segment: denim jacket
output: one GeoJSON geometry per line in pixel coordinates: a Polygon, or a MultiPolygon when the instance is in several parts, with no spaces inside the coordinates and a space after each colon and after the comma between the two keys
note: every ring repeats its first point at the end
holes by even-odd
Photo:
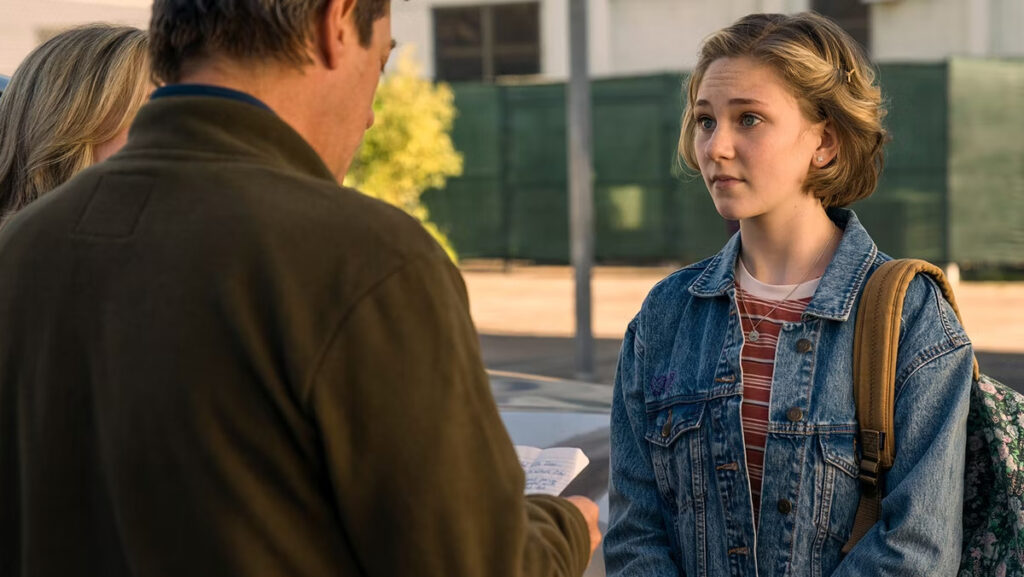
{"type": "Polygon", "coordinates": [[[864,281],[888,257],[881,254],[852,211],[834,208],[828,214],[844,232],[840,244],[800,322],[784,324],[779,338],[771,397],[760,512],[753,512],[740,418],[744,381],[740,365],[742,337],[735,298],[734,266],[741,244],[737,233],[715,257],[679,270],[654,286],[625,334],[615,383],[611,428],[610,523],[603,547],[609,576],[929,576],[955,576],[961,552],[961,518],[966,427],[973,354],[970,341],[932,280],[918,276],[911,284],[903,308],[896,377],[894,433],[897,457],[885,480],[880,520],[847,556],[840,550],[850,535],[860,496],[852,374],[854,325],[864,281]]]}

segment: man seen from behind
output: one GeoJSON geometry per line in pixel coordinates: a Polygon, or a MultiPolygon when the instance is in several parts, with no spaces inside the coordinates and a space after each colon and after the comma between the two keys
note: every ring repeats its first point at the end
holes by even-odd
{"type": "Polygon", "coordinates": [[[365,130],[373,124],[372,99],[392,44],[389,0],[156,0],[149,35],[156,79],[164,84],[138,115],[124,149],[23,210],[0,235],[0,576],[180,576],[568,576],[581,574],[598,539],[595,504],[584,498],[523,497],[524,477],[489,391],[461,277],[447,257],[414,220],[392,207],[339,186],[365,130]]]}

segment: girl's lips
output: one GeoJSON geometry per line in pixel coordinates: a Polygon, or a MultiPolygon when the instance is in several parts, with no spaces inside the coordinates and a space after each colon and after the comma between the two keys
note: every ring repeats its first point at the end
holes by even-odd
{"type": "Polygon", "coordinates": [[[734,186],[743,181],[740,179],[729,177],[715,177],[712,182],[713,186],[726,188],[734,186]]]}

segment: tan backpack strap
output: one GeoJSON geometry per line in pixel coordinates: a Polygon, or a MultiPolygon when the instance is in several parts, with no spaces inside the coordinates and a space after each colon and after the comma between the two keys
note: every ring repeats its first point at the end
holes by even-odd
{"type": "MultiPolygon", "coordinates": [[[[864,488],[851,537],[844,547],[842,552],[847,553],[879,519],[881,508],[882,480],[886,471],[892,467],[895,454],[893,431],[895,382],[901,318],[906,291],[915,276],[923,273],[931,277],[937,284],[959,319],[960,315],[952,289],[939,268],[923,260],[911,259],[900,259],[884,263],[867,281],[858,310],[855,329],[853,378],[855,401],[862,455],[860,466],[860,479],[864,488]]],[[[974,364],[974,379],[979,377],[977,360],[974,364]]]]}
{"type": "Polygon", "coordinates": [[[841,550],[842,554],[847,554],[874,525],[880,517],[881,513],[881,492],[876,488],[870,489],[865,489],[860,498],[852,531],[850,537],[841,550]]]}

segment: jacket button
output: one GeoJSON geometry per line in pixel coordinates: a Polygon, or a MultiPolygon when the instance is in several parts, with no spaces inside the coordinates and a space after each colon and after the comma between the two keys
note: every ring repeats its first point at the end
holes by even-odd
{"type": "Polygon", "coordinates": [[[813,349],[813,345],[811,341],[807,339],[801,339],[796,343],[796,348],[799,353],[803,354],[811,352],[813,349]]]}
{"type": "Polygon", "coordinates": [[[789,500],[785,499],[780,499],[777,504],[778,511],[784,515],[789,514],[792,510],[792,504],[789,500]]]}
{"type": "Polygon", "coordinates": [[[803,414],[802,410],[798,407],[791,407],[787,412],[787,416],[788,420],[795,423],[800,422],[803,418],[803,414]]]}

